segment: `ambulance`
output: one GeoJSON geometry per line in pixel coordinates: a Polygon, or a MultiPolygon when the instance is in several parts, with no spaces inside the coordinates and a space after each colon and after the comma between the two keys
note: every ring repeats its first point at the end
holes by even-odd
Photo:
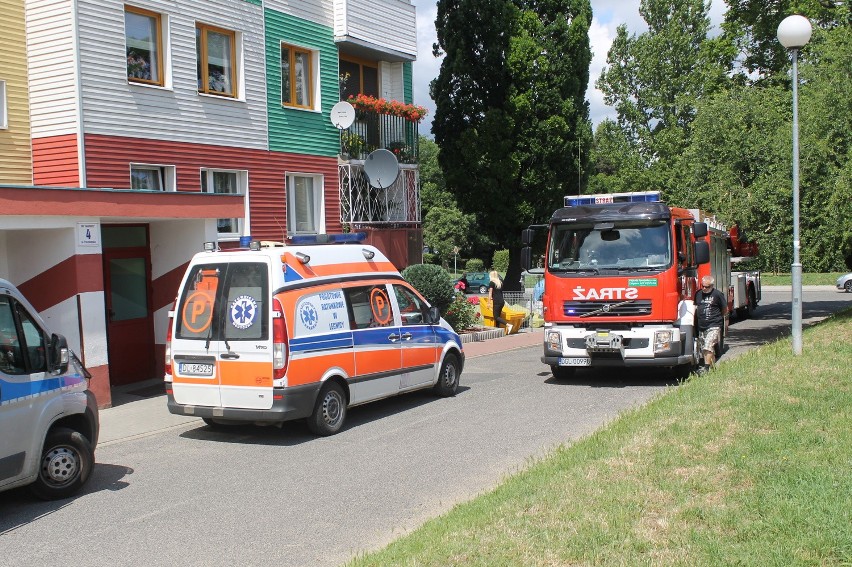
{"type": "Polygon", "coordinates": [[[99,417],[96,398],[88,388],[89,374],[68,346],[65,337],[50,331],[38,313],[16,287],[6,280],[0,279],[0,491],[28,485],[35,495],[46,500],[69,498],[86,483],[94,467],[99,431],[99,417]]]}
{"type": "Polygon", "coordinates": [[[403,279],[391,262],[376,248],[362,244],[363,232],[332,235],[295,236],[284,243],[250,242],[248,249],[216,250],[211,242],[190,261],[170,315],[166,346],[165,378],[169,412],[201,418],[212,427],[242,422],[269,425],[305,418],[312,433],[323,436],[335,434],[343,427],[348,408],[401,393],[430,388],[441,398],[455,395],[465,358],[460,338],[419,293],[403,279]]]}

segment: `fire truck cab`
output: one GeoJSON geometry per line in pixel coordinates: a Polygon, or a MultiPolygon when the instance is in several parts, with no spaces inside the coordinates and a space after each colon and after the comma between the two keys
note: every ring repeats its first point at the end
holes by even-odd
{"type": "MultiPolygon", "coordinates": [[[[557,378],[569,377],[577,368],[610,366],[631,367],[680,367],[688,372],[695,368],[701,359],[698,347],[693,298],[698,284],[699,270],[710,261],[709,245],[705,240],[708,225],[697,221],[689,210],[668,206],[661,201],[658,191],[566,197],[565,207],[557,210],[551,218],[543,263],[544,275],[543,315],[545,321],[543,362],[549,365],[557,378]]],[[[531,245],[538,225],[523,232],[522,264],[527,270],[532,263],[531,245]]]]}

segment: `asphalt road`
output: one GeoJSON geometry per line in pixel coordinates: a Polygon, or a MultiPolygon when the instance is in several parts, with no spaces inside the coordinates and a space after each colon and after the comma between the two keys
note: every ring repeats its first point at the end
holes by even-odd
{"type": "MultiPolygon", "coordinates": [[[[330,438],[314,438],[300,422],[280,428],[236,427],[221,433],[199,424],[99,447],[97,468],[82,495],[53,504],[32,500],[24,490],[0,493],[0,554],[4,564],[17,566],[66,564],[94,566],[139,565],[338,565],[359,552],[378,548],[431,518],[484,491],[560,443],[570,442],[602,426],[624,410],[641,404],[674,383],[667,372],[580,374],[570,383],[557,383],[539,360],[540,348],[534,347],[468,360],[457,397],[443,400],[421,392],[352,409],[346,430],[330,438]]],[[[767,290],[753,319],[733,323],[724,360],[789,332],[789,290],[767,290]]],[[[852,295],[823,290],[805,290],[804,324],[852,304],[852,295]]]]}

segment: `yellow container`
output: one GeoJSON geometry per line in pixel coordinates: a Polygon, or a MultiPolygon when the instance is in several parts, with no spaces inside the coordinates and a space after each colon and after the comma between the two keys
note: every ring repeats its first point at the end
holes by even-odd
{"type": "MultiPolygon", "coordinates": [[[[513,328],[510,334],[516,334],[521,327],[527,314],[523,311],[504,306],[501,314],[501,318],[506,320],[513,328]]],[[[497,327],[491,307],[488,304],[488,297],[480,297],[480,311],[483,318],[484,326],[497,327]]]]}

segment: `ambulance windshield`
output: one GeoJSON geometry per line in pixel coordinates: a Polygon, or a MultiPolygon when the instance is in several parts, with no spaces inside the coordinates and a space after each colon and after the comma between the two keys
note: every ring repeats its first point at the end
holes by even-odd
{"type": "Polygon", "coordinates": [[[657,271],[669,267],[672,261],[670,230],[666,222],[629,221],[631,222],[581,223],[554,224],[551,228],[548,252],[548,269],[553,272],[589,272],[598,273],[602,270],[641,271],[657,271]]]}

